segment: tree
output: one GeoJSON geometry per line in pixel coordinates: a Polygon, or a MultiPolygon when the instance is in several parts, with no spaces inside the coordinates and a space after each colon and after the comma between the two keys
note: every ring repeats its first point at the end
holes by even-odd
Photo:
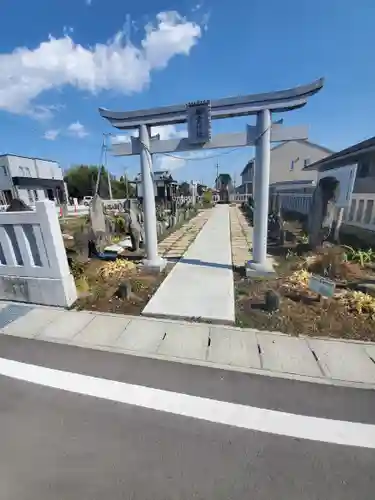
{"type": "MultiPolygon", "coordinates": [[[[99,167],[95,165],[79,165],[71,167],[66,174],[64,179],[67,184],[69,194],[71,197],[81,199],[85,196],[92,196],[95,194],[95,190],[99,169],[99,167]]],[[[112,194],[114,198],[121,199],[125,198],[127,193],[128,193],[130,197],[134,196],[134,188],[129,182],[127,178],[122,176],[119,181],[111,177],[112,194]]],[[[100,177],[99,190],[99,195],[104,198],[109,198],[108,175],[107,171],[103,166],[100,177]]]]}
{"type": "Polygon", "coordinates": [[[116,180],[112,181],[112,192],[113,198],[121,199],[129,197],[134,197],[135,195],[135,190],[134,186],[130,183],[127,177],[121,176],[119,180],[116,180]]]}
{"type": "MultiPolygon", "coordinates": [[[[94,165],[77,165],[69,169],[65,176],[65,181],[67,184],[69,195],[75,198],[81,199],[85,196],[93,196],[95,189],[98,173],[98,167],[94,165]]],[[[105,184],[105,188],[108,193],[108,185],[105,179],[101,179],[101,184],[105,184]]]]}
{"type": "Polygon", "coordinates": [[[190,188],[190,184],[186,182],[182,182],[178,187],[180,195],[185,196],[189,196],[191,195],[190,188]]]}

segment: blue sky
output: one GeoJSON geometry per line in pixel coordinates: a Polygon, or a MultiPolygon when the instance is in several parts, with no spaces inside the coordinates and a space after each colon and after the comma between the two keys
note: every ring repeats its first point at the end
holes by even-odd
{"type": "MultiPolygon", "coordinates": [[[[276,90],[307,83],[322,76],[326,78],[325,88],[302,109],[284,115],[285,125],[308,124],[311,140],[337,150],[374,135],[375,87],[375,65],[373,61],[375,0],[314,0],[230,0],[146,0],[135,2],[117,0],[2,0],[0,6],[2,25],[0,40],[0,153],[11,152],[22,155],[55,159],[65,168],[77,163],[98,163],[103,132],[116,132],[99,116],[98,106],[119,110],[127,110],[188,102],[195,99],[211,99],[235,95],[276,90]]],[[[243,149],[230,154],[216,149],[204,160],[174,161],[165,157],[157,159],[157,166],[171,167],[179,180],[196,179],[212,185],[217,160],[221,171],[239,175],[246,162],[252,155],[252,149],[243,149]]],[[[113,173],[119,175],[127,168],[130,176],[138,172],[138,158],[110,158],[107,164],[113,173]]],[[[252,117],[214,122],[214,132],[244,130],[246,122],[253,123],[252,117]]],[[[163,132],[165,137],[180,133],[171,127],[163,132]]]]}

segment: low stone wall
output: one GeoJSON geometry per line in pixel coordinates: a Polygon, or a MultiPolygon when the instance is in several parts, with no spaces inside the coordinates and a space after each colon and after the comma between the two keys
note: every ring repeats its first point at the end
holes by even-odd
{"type": "Polygon", "coordinates": [[[198,209],[192,208],[187,209],[177,209],[176,215],[172,215],[170,214],[166,216],[164,221],[157,221],[157,235],[159,240],[163,238],[164,235],[171,232],[175,228],[176,228],[196,215],[198,209]]]}
{"type": "Polygon", "coordinates": [[[69,268],[60,227],[54,203],[50,201],[36,202],[36,209],[22,212],[12,212],[0,213],[0,300],[17,301],[56,306],[69,307],[75,302],[77,295],[75,284],[69,268]]]}

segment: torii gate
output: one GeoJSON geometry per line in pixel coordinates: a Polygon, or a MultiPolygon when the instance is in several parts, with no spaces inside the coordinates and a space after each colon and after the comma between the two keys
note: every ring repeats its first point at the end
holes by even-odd
{"type": "Polygon", "coordinates": [[[270,158],[271,142],[279,142],[300,139],[307,139],[307,127],[282,127],[282,121],[271,123],[271,113],[280,113],[303,107],[309,97],[317,93],[323,86],[324,80],[320,79],[310,84],[287,90],[207,101],[142,110],[121,112],[99,108],[100,115],[109,120],[114,127],[121,130],[138,129],[139,137],[131,137],[131,143],[114,144],[111,151],[114,156],[140,155],[144,203],[146,257],[144,265],[161,270],[167,263],[158,255],[155,201],[152,173],[152,154],[223,148],[231,148],[256,145],[254,193],[255,200],[253,260],[246,263],[247,272],[261,275],[272,271],[267,262],[267,231],[269,192],[270,158]],[[256,114],[256,126],[247,125],[246,131],[241,133],[221,134],[211,137],[211,120],[229,118],[256,114]],[[186,123],[188,127],[188,138],[164,140],[150,136],[150,127],[186,123]]]}

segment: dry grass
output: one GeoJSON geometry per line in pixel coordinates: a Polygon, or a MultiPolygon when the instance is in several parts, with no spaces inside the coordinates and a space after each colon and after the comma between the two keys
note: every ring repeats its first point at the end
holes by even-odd
{"type": "Polygon", "coordinates": [[[237,322],[239,326],[245,326],[262,330],[280,331],[294,335],[307,335],[375,341],[375,298],[368,294],[346,288],[350,283],[367,280],[371,277],[375,280],[375,273],[369,267],[362,267],[356,262],[347,262],[344,248],[336,246],[324,247],[315,252],[297,252],[299,242],[297,237],[294,245],[285,250],[283,256],[277,257],[278,267],[278,278],[270,280],[248,280],[239,273],[235,273],[235,279],[237,322]],[[334,297],[330,299],[322,299],[309,289],[309,281],[311,274],[325,276],[335,281],[337,285],[334,297]],[[280,310],[269,314],[264,308],[264,295],[268,290],[272,290],[280,295],[280,310]]]}
{"type": "Polygon", "coordinates": [[[114,278],[119,279],[128,275],[129,275],[129,272],[135,271],[137,267],[133,261],[128,261],[124,259],[117,259],[112,262],[106,262],[98,271],[98,275],[102,280],[106,280],[114,278]]]}

